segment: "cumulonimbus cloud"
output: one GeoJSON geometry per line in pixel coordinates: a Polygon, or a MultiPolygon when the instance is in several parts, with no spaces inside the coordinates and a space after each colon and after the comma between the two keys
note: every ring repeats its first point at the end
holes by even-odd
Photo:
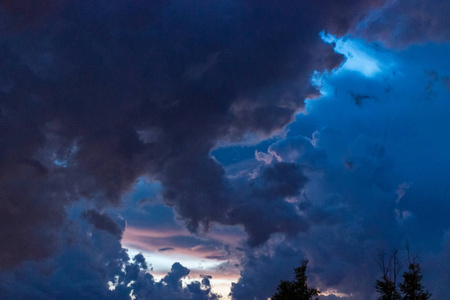
{"type": "Polygon", "coordinates": [[[209,152],[218,140],[239,140],[247,133],[267,135],[281,128],[291,120],[294,113],[302,109],[304,96],[316,92],[309,82],[309,76],[315,70],[332,70],[342,62],[342,57],[321,41],[317,33],[324,29],[341,34],[352,28],[369,9],[378,5],[380,1],[346,1],[341,4],[329,2],[290,1],[279,5],[249,1],[173,1],[132,2],[120,1],[48,1],[35,12],[23,1],[7,1],[0,4],[2,35],[0,39],[1,135],[0,153],[1,179],[2,228],[9,228],[1,231],[3,267],[10,266],[25,260],[48,256],[57,245],[56,231],[63,225],[65,217],[64,207],[80,198],[90,199],[100,207],[118,204],[122,195],[140,175],[147,173],[163,183],[165,199],[192,230],[223,219],[218,209],[229,210],[233,205],[227,191],[229,186],[220,165],[209,157],[209,152]]]}
{"type": "MultiPolygon", "coordinates": [[[[0,165],[0,269],[12,268],[30,260],[44,259],[66,250],[67,206],[85,198],[97,211],[88,206],[84,218],[105,235],[120,238],[121,232],[101,210],[106,207],[119,205],[122,194],[129,189],[139,176],[145,174],[162,183],[164,202],[171,206],[193,233],[212,224],[242,225],[249,236],[248,245],[259,247],[277,232],[293,237],[309,228],[315,218],[304,218],[296,210],[296,206],[283,198],[295,196],[305,188],[310,172],[323,166],[325,159],[323,151],[313,149],[304,139],[295,140],[312,156],[302,161],[285,159],[260,167],[253,177],[228,178],[222,166],[210,156],[210,151],[219,141],[226,143],[243,141],[248,136],[267,137],[291,122],[295,113],[303,109],[305,97],[317,97],[320,93],[311,83],[311,73],[333,71],[344,59],[318,36],[323,30],[341,36],[353,30],[377,8],[396,14],[397,6],[385,6],[383,0],[307,1],[288,1],[281,3],[245,0],[239,1],[79,1],[71,0],[38,2],[17,0],[0,3],[0,165]]],[[[378,145],[369,138],[354,141],[355,152],[349,154],[347,162],[350,170],[367,157],[380,186],[389,191],[383,171],[376,173],[378,158],[367,155],[353,155],[361,147],[378,145]]],[[[384,36],[385,30],[376,29],[387,20],[380,18],[368,24],[367,35],[384,36]]],[[[326,129],[319,130],[323,142],[334,135],[326,129]]],[[[407,42],[411,37],[395,22],[407,42]]],[[[93,251],[86,251],[86,260],[92,259],[93,251]]],[[[279,156],[284,146],[274,145],[279,156]]],[[[106,283],[107,276],[100,272],[101,282],[106,283]]],[[[345,215],[345,207],[337,207],[345,215]]]]}

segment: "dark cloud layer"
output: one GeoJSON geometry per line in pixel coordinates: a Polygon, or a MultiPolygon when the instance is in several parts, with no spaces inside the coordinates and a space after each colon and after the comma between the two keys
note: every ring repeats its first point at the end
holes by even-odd
{"type": "Polygon", "coordinates": [[[287,197],[292,197],[298,195],[305,184],[307,180],[303,174],[300,167],[295,164],[282,162],[262,167],[257,170],[259,174],[256,179],[242,182],[238,181],[236,190],[240,194],[236,194],[235,198],[237,202],[227,215],[227,222],[233,225],[242,224],[249,237],[248,244],[252,246],[260,245],[269,239],[270,235],[277,232],[289,235],[294,235],[307,229],[308,225],[298,213],[295,205],[284,200],[287,197]]]}
{"type": "MultiPolygon", "coordinates": [[[[166,203],[172,206],[193,232],[211,222],[244,222],[238,220],[224,221],[222,212],[232,209],[235,204],[230,199],[229,186],[221,166],[209,157],[210,149],[220,140],[239,140],[246,134],[267,135],[283,127],[303,105],[304,96],[316,93],[308,79],[314,70],[331,70],[341,63],[342,57],[321,41],[318,34],[323,28],[332,33],[343,34],[354,26],[370,8],[380,5],[381,1],[345,1],[339,4],[334,1],[290,1],[280,5],[248,1],[67,1],[58,1],[2,1],[0,5],[2,35],[0,39],[0,141],[1,217],[2,267],[10,266],[25,260],[48,256],[59,241],[53,232],[62,226],[65,217],[64,206],[80,198],[92,200],[98,208],[111,204],[117,205],[123,192],[127,190],[139,175],[147,173],[162,182],[166,203]]],[[[90,215],[91,222],[105,223],[90,215]]]]}
{"type": "Polygon", "coordinates": [[[137,299],[184,299],[211,300],[218,299],[218,295],[211,292],[210,276],[206,276],[200,282],[195,280],[183,287],[181,280],[191,272],[179,263],[174,263],[170,272],[161,281],[156,281],[150,273],[148,263],[142,254],[135,255],[132,259],[128,256],[127,251],[121,247],[120,240],[124,227],[113,221],[109,216],[92,211],[79,218],[73,219],[65,225],[61,233],[61,250],[56,252],[53,257],[37,262],[27,262],[13,270],[0,273],[0,298],[5,299],[40,299],[44,300],[61,299],[130,299],[131,294],[137,299]],[[119,228],[120,234],[99,228],[96,224],[90,225],[92,218],[99,218],[104,221],[108,218],[107,224],[115,224],[115,229],[119,228]],[[85,219],[89,220],[88,224],[85,219]]]}
{"type": "MultiPolygon", "coordinates": [[[[341,129],[360,128],[344,133],[314,117],[302,131],[314,131],[312,135],[291,131],[288,138],[270,145],[268,153],[256,152],[259,162],[247,173],[231,177],[210,153],[216,145],[269,137],[285,127],[304,106],[304,99],[321,95],[311,81],[312,73],[332,71],[343,63],[343,57],[321,40],[319,33],[323,31],[340,36],[353,32],[398,46],[426,40],[443,41],[448,39],[448,22],[444,16],[446,1],[415,2],[371,0],[286,1],[282,3],[263,1],[124,1],[20,1],[0,1],[0,239],[1,297],[12,298],[20,292],[23,299],[128,299],[132,289],[138,299],[217,299],[211,291],[208,277],[183,287],[180,281],[190,271],[176,262],[161,282],[155,282],[142,255],[130,259],[120,243],[124,225],[105,213],[107,207],[120,205],[122,197],[143,174],[161,183],[163,200],[191,232],[206,230],[214,224],[241,225],[249,237],[242,277],[232,290],[236,299],[262,298],[270,295],[274,282],[263,267],[279,259],[283,265],[277,277],[289,267],[286,258],[329,258],[335,269],[313,280],[350,293],[349,279],[342,273],[361,274],[371,268],[361,263],[365,257],[344,251],[360,245],[364,251],[387,238],[391,242],[400,236],[405,222],[419,224],[433,215],[433,210],[424,210],[409,218],[411,212],[420,211],[420,199],[409,195],[395,204],[395,196],[410,188],[399,170],[411,170],[411,162],[389,154],[390,144],[375,134],[365,120],[341,129]],[[68,207],[82,199],[86,205],[81,219],[68,219],[68,207]],[[285,247],[270,244],[280,236],[293,244],[285,247]],[[377,228],[381,215],[391,227],[377,228]],[[400,168],[393,170],[392,160],[399,160],[400,168]],[[322,241],[312,238],[313,234],[324,237],[322,241]],[[116,287],[109,291],[108,281],[116,287]],[[273,258],[266,253],[275,250],[273,258]]],[[[385,96],[350,89],[346,91],[335,91],[336,97],[351,101],[350,114],[371,108],[385,96]]],[[[429,72],[426,94],[429,100],[436,96],[448,75],[429,72]]],[[[334,121],[341,105],[325,101],[331,108],[321,110],[322,116],[334,121]]],[[[442,226],[429,239],[436,247],[449,222],[439,216],[442,226]]],[[[437,190],[432,182],[424,180],[423,186],[417,185],[417,195],[427,196],[427,191],[437,190]]],[[[356,297],[364,297],[363,284],[354,288],[356,297]]],[[[412,236],[427,233],[414,224],[412,236]]],[[[356,84],[360,78],[350,76],[344,79],[356,84]]],[[[441,136],[432,132],[428,141],[441,136]]],[[[428,155],[418,142],[416,148],[428,155]]],[[[436,119],[425,117],[432,125],[436,119]]],[[[438,167],[436,173],[446,176],[438,167]]],[[[433,203],[441,203],[436,196],[433,203]]]]}
{"type": "Polygon", "coordinates": [[[450,3],[446,0],[423,1],[419,0],[409,1],[403,0],[397,1],[388,1],[386,5],[381,9],[371,14],[360,26],[360,31],[368,40],[375,41],[381,41],[391,46],[398,47],[404,47],[416,43],[438,42],[443,43],[447,42],[450,38],[450,22],[448,15],[450,8],[450,3]]]}
{"type": "Polygon", "coordinates": [[[94,210],[90,210],[83,213],[82,216],[84,218],[90,223],[96,227],[97,229],[105,231],[115,236],[119,239],[121,239],[122,235],[122,228],[112,219],[108,216],[104,214],[99,213],[94,210]]]}
{"type": "Polygon", "coordinates": [[[292,278],[293,265],[301,264],[303,257],[302,253],[290,247],[290,243],[286,241],[286,245],[282,243],[273,249],[269,245],[259,251],[247,251],[244,263],[244,267],[240,280],[232,285],[231,293],[232,299],[266,299],[273,295],[281,279],[292,278]],[[270,255],[270,252],[278,254],[276,256],[270,255]]]}

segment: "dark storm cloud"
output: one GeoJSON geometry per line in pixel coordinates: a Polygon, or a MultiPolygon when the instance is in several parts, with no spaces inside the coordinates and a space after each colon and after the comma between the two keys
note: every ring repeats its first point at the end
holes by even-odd
{"type": "Polygon", "coordinates": [[[267,245],[260,251],[247,250],[245,260],[243,263],[243,270],[241,273],[241,277],[237,283],[233,283],[231,290],[232,299],[240,300],[249,299],[266,299],[272,295],[281,280],[293,279],[293,265],[300,264],[304,257],[301,252],[290,247],[290,243],[286,240],[286,244],[281,243],[273,249],[267,245]],[[277,254],[269,255],[270,252],[277,254]]]}
{"type": "Polygon", "coordinates": [[[255,184],[258,185],[257,192],[259,198],[278,198],[276,197],[284,198],[297,195],[301,187],[303,187],[307,179],[302,173],[300,168],[298,165],[290,163],[275,163],[265,168],[255,184]]]}
{"type": "MultiPolygon", "coordinates": [[[[160,281],[156,281],[153,276],[149,273],[147,261],[142,254],[137,254],[131,259],[121,246],[119,236],[111,234],[104,230],[100,230],[85,221],[86,217],[82,217],[66,223],[62,232],[62,240],[61,251],[57,251],[53,257],[36,262],[26,262],[13,270],[0,273],[0,298],[5,299],[81,299],[101,299],[130,300],[130,293],[137,299],[189,299],[208,300],[218,299],[217,295],[211,292],[210,282],[204,278],[200,281],[194,281],[183,288],[181,281],[191,271],[178,263],[174,263],[170,272],[160,281]]],[[[123,231],[124,227],[116,223],[117,228],[123,231]]]]}
{"type": "Polygon", "coordinates": [[[99,213],[93,210],[90,210],[83,213],[82,212],[82,217],[86,219],[86,220],[97,228],[97,229],[105,231],[115,236],[119,239],[122,237],[123,229],[112,219],[107,215],[99,213]]]}
{"type": "Polygon", "coordinates": [[[2,17],[2,21],[0,21],[0,32],[4,32],[6,30],[23,30],[39,21],[41,19],[50,14],[57,5],[59,1],[49,0],[38,1],[40,0],[23,1],[5,0],[0,3],[0,16],[2,17]]]}
{"type": "Polygon", "coordinates": [[[278,162],[259,168],[257,178],[247,181],[240,178],[234,182],[236,187],[235,202],[234,207],[227,213],[225,222],[233,225],[238,224],[242,224],[248,235],[248,245],[253,246],[260,245],[269,239],[270,235],[274,233],[283,233],[289,235],[294,235],[307,229],[308,225],[305,221],[298,213],[295,205],[284,200],[287,197],[293,197],[299,194],[307,181],[307,179],[298,165],[292,163],[278,162]]]}
{"type": "Polygon", "coordinates": [[[448,17],[448,13],[450,9],[450,3],[446,0],[436,0],[426,1],[416,0],[412,1],[402,0],[397,1],[387,1],[388,4],[378,11],[374,12],[365,22],[361,24],[360,29],[365,38],[372,41],[382,41],[391,46],[398,47],[404,47],[414,43],[441,42],[447,42],[450,38],[450,21],[448,17]]]}
{"type": "MultiPolygon", "coordinates": [[[[2,267],[8,267],[24,260],[47,257],[58,244],[57,232],[64,222],[66,205],[80,198],[91,200],[98,208],[119,203],[121,196],[141,174],[147,173],[162,183],[166,203],[171,205],[192,231],[208,226],[211,222],[243,224],[251,235],[259,234],[257,222],[275,209],[275,218],[285,218],[290,208],[273,202],[271,210],[261,203],[256,207],[230,199],[230,185],[220,165],[209,157],[210,150],[219,140],[238,141],[246,134],[269,135],[291,121],[293,114],[303,108],[303,100],[307,95],[318,94],[308,81],[313,71],[332,70],[342,62],[342,57],[321,41],[318,33],[323,30],[337,34],[344,34],[355,26],[371,8],[379,6],[383,1],[291,1],[281,4],[250,1],[67,1],[2,1],[0,5],[2,35],[0,39],[0,143],[1,213],[2,267]],[[223,211],[231,211],[235,220],[224,220],[223,211]]],[[[273,232],[290,232],[294,222],[290,224],[276,223],[255,239],[255,244],[262,242],[273,232]]],[[[282,190],[272,195],[281,197],[292,192],[285,186],[282,190]]]]}

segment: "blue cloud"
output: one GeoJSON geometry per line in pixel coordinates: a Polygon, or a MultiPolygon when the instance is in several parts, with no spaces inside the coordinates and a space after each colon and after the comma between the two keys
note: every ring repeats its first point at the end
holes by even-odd
{"type": "MultiPolygon", "coordinates": [[[[307,232],[294,239],[289,239],[291,250],[298,249],[298,259],[304,256],[311,260],[312,281],[326,290],[333,290],[350,295],[348,299],[372,299],[375,295],[373,283],[379,270],[373,260],[379,250],[399,248],[405,257],[404,246],[407,241],[421,258],[426,268],[424,282],[435,294],[438,299],[449,293],[444,282],[448,269],[441,269],[441,264],[431,264],[449,255],[443,242],[450,227],[450,223],[447,217],[450,213],[449,194],[446,183],[450,145],[447,135],[450,129],[447,114],[450,108],[449,92],[441,78],[447,75],[449,61],[444,59],[448,45],[427,45],[420,47],[416,46],[397,53],[389,53],[390,59],[395,61],[395,69],[368,77],[363,73],[343,68],[332,74],[324,74],[323,80],[331,92],[318,99],[308,101],[306,112],[297,115],[296,121],[287,128],[287,138],[279,140],[270,146],[267,152],[274,160],[295,163],[303,167],[308,180],[301,196],[295,199],[310,226],[307,232]],[[304,130],[304,124],[313,124],[317,130],[304,130]],[[356,102],[355,95],[365,95],[356,102]]],[[[259,291],[261,299],[270,295],[268,284],[283,278],[266,278],[265,268],[270,275],[270,266],[283,256],[281,250],[273,250],[275,254],[264,262],[243,262],[244,268],[239,283],[232,288],[235,299],[245,299],[245,291],[251,294],[259,291]]],[[[377,48],[372,53],[379,52],[381,58],[387,55],[389,50],[377,48]]],[[[267,244],[286,244],[286,240],[279,241],[275,239],[267,244]]]]}

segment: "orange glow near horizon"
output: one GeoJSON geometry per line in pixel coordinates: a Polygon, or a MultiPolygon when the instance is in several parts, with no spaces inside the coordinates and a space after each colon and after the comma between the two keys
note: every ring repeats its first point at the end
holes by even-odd
{"type": "Polygon", "coordinates": [[[190,273],[188,277],[184,279],[184,282],[189,282],[197,280],[201,280],[201,276],[206,275],[213,276],[210,280],[213,292],[223,295],[224,299],[228,299],[232,282],[237,282],[240,276],[239,259],[235,256],[230,256],[223,248],[211,247],[208,243],[212,240],[237,246],[242,241],[242,237],[234,235],[229,235],[218,232],[211,232],[207,238],[199,238],[199,244],[194,246],[171,245],[169,239],[179,237],[196,237],[185,229],[160,229],[156,230],[131,227],[127,227],[124,233],[122,241],[123,246],[129,249],[131,256],[141,252],[152,266],[152,270],[151,274],[158,280],[164,277],[170,270],[173,263],[178,262],[190,269],[190,273]],[[168,248],[171,250],[159,251],[163,248],[168,248]]]}

